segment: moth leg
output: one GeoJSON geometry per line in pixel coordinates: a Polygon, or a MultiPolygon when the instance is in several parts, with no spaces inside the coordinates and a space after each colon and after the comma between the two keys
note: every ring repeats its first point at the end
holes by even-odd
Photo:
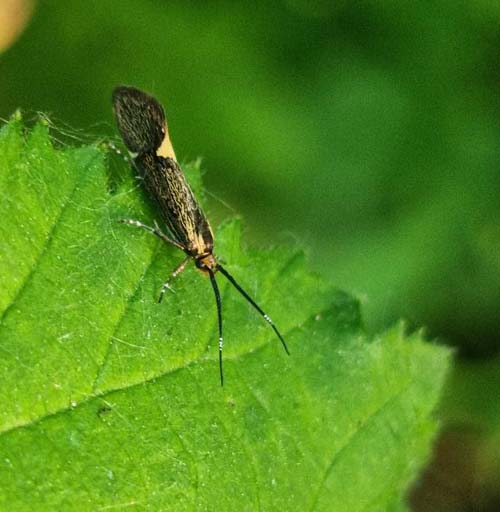
{"type": "Polygon", "coordinates": [[[131,157],[127,155],[111,141],[107,141],[106,146],[122,158],[127,164],[132,165],[133,161],[131,157]]]}
{"type": "Polygon", "coordinates": [[[163,285],[161,289],[159,298],[157,303],[161,303],[164,295],[167,289],[174,291],[170,285],[171,281],[174,279],[184,270],[188,263],[192,258],[191,256],[187,256],[173,271],[168,279],[163,285]]]}
{"type": "Polygon", "coordinates": [[[155,220],[154,227],[148,226],[139,221],[131,219],[121,219],[117,222],[124,224],[135,226],[143,229],[155,235],[161,239],[166,243],[174,246],[184,251],[184,247],[179,243],[168,236],[161,230],[155,220]]]}

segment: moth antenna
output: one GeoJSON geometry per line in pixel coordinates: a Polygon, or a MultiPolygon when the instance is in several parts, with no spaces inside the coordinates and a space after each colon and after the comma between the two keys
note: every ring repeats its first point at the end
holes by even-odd
{"type": "Polygon", "coordinates": [[[281,342],[284,349],[288,355],[291,355],[284,339],[272,320],[261,308],[249,295],[237,282],[232,276],[225,268],[218,264],[217,270],[221,272],[239,292],[243,296],[261,315],[269,324],[272,328],[278,337],[281,342]]]}
{"type": "Polygon", "coordinates": [[[222,320],[222,308],[220,292],[218,287],[214,273],[210,268],[207,268],[214,293],[216,302],[217,310],[218,321],[219,343],[219,366],[221,386],[223,386],[224,381],[223,374],[223,366],[222,359],[223,343],[222,320]]]}

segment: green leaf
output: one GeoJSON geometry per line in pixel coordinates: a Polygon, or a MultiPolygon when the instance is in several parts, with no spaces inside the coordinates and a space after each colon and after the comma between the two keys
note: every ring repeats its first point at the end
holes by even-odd
{"type": "MultiPolygon", "coordinates": [[[[431,414],[438,399],[450,355],[445,348],[424,342],[419,334],[406,335],[401,325],[370,341],[362,329],[357,301],[305,270],[303,254],[292,247],[250,252],[240,247],[240,222],[235,218],[216,229],[216,248],[227,267],[283,330],[292,355],[288,358],[270,328],[220,275],[226,342],[224,356],[226,384],[222,389],[218,379],[216,311],[208,279],[191,267],[179,276],[163,304],[156,304],[160,286],[183,255],[142,230],[117,223],[120,218],[135,218],[151,224],[156,215],[123,164],[124,181],[116,188],[110,187],[104,152],[97,147],[55,148],[43,123],[27,133],[18,119],[12,121],[0,131],[1,238],[0,263],[0,402],[0,508],[12,510],[101,510],[127,508],[135,510],[403,510],[406,489],[426,460],[438,424],[431,414]]],[[[189,177],[200,182],[197,166],[186,166],[189,177]]]]}

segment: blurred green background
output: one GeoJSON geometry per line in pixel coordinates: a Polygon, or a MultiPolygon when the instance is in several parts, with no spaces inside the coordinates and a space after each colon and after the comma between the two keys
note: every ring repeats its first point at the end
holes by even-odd
{"type": "MultiPolygon", "coordinates": [[[[500,401],[491,382],[500,382],[500,27],[500,4],[497,0],[414,2],[404,0],[347,2],[288,0],[269,2],[122,0],[42,0],[36,5],[24,31],[0,57],[0,116],[6,118],[17,108],[51,113],[52,119],[89,132],[116,136],[110,105],[110,93],[116,84],[131,84],[151,92],[165,104],[177,156],[184,161],[203,156],[211,217],[220,220],[235,210],[244,216],[249,241],[262,244],[291,243],[306,247],[313,267],[361,300],[368,330],[375,333],[403,316],[412,328],[424,326],[429,334],[457,347],[459,361],[441,410],[449,434],[440,441],[433,465],[413,496],[415,510],[500,510],[500,401]],[[453,474],[456,452],[464,456],[459,465],[471,472],[466,485],[453,474]],[[481,411],[469,411],[477,396],[483,397],[481,411]],[[463,439],[449,450],[450,435],[463,439]]],[[[3,32],[22,15],[4,22],[3,32]]],[[[30,4],[19,0],[3,0],[11,4],[30,4]]]]}

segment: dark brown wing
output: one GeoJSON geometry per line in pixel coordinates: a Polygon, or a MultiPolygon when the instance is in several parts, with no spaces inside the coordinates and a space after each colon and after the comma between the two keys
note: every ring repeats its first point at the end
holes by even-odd
{"type": "Polygon", "coordinates": [[[135,162],[150,196],[156,200],[166,224],[176,241],[183,245],[187,253],[194,256],[210,253],[213,247],[213,236],[208,222],[185,178],[184,174],[175,160],[150,154],[136,156],[135,162]]]}
{"type": "Polygon", "coordinates": [[[167,133],[167,129],[165,115],[163,108],[157,100],[151,96],[133,87],[127,86],[118,86],[113,92],[112,101],[118,128],[128,149],[132,152],[142,154],[158,150],[164,140],[167,133]]]}

